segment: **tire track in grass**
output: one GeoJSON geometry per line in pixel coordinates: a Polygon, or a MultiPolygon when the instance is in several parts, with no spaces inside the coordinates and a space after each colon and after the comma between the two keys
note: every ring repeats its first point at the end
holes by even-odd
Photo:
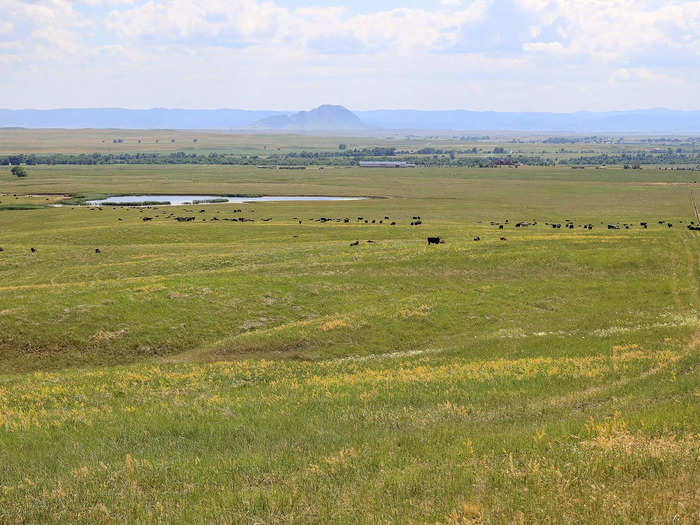
{"type": "MultiPolygon", "coordinates": [[[[694,354],[700,345],[700,329],[696,323],[696,327],[688,343],[678,357],[678,361],[667,361],[658,364],[636,376],[626,377],[607,384],[593,386],[581,391],[572,392],[563,396],[558,396],[530,403],[528,407],[531,410],[569,406],[581,403],[603,392],[620,388],[634,382],[641,381],[664,371],[670,364],[684,359],[694,354]]],[[[685,235],[681,240],[687,257],[686,267],[694,302],[698,305],[698,288],[695,276],[695,254],[688,245],[685,235]]],[[[674,300],[678,307],[678,313],[682,316],[682,306],[677,275],[674,273],[675,277],[672,281],[674,300]]]]}

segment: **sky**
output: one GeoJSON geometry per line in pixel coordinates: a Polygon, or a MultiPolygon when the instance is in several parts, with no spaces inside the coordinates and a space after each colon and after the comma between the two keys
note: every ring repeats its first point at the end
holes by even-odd
{"type": "Polygon", "coordinates": [[[352,0],[85,0],[0,0],[0,108],[116,107],[227,108],[285,110],[308,109],[325,103],[341,104],[352,109],[460,109],[506,111],[597,111],[647,108],[700,109],[700,0],[352,0]]]}

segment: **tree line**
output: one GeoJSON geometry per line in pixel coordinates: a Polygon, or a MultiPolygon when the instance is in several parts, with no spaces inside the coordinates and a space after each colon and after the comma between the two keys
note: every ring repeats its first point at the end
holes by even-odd
{"type": "Polygon", "coordinates": [[[277,153],[265,156],[222,153],[213,153],[205,154],[178,152],[168,153],[101,153],[79,154],[24,154],[0,155],[0,165],[10,166],[61,165],[168,164],[190,164],[255,166],[263,164],[267,166],[305,166],[318,165],[353,166],[364,160],[401,160],[423,166],[483,167],[520,164],[542,166],[549,166],[554,164],[553,160],[538,156],[512,155],[505,157],[495,157],[487,155],[480,157],[459,156],[454,152],[439,152],[431,149],[430,154],[418,152],[409,154],[397,151],[393,148],[367,148],[359,150],[320,152],[301,151],[281,154],[277,153]]]}

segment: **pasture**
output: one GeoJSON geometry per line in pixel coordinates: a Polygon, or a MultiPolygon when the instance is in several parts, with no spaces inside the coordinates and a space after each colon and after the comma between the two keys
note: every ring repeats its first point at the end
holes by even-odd
{"type": "Polygon", "coordinates": [[[290,171],[220,166],[33,166],[26,180],[0,174],[0,454],[0,522],[131,521],[252,523],[365,522],[432,523],[697,523],[700,519],[698,379],[700,234],[685,228],[694,217],[692,175],[655,170],[537,168],[392,170],[337,168],[290,171]],[[362,201],[265,203],[146,208],[45,207],[37,209],[3,209],[3,205],[59,203],[58,194],[152,194],[367,195],[362,201]],[[427,236],[440,236],[446,243],[428,247],[427,236]],[[553,228],[569,219],[575,228],[553,228]]]}

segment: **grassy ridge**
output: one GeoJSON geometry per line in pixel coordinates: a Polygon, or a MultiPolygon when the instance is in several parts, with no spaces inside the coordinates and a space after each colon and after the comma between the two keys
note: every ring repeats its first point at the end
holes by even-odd
{"type": "MultiPolygon", "coordinates": [[[[261,361],[195,365],[136,366],[10,378],[3,382],[2,479],[0,519],[47,522],[112,520],[330,522],[381,521],[456,523],[486,521],[658,522],[674,519],[691,524],[697,515],[697,405],[690,401],[697,382],[698,362],[678,336],[659,340],[661,333],[645,332],[645,346],[603,344],[604,350],[579,356],[502,359],[488,345],[363,361],[298,363],[261,361]]],[[[569,340],[559,338],[552,346],[568,346],[569,340]]]]}
{"type": "MultiPolygon", "coordinates": [[[[244,169],[102,168],[38,169],[28,181],[3,181],[0,191],[55,192],[335,194],[385,196],[364,201],[191,206],[155,210],[63,208],[0,212],[0,416],[0,522],[130,521],[207,522],[579,522],[694,522],[698,520],[698,320],[700,269],[698,234],[682,228],[691,217],[690,184],[661,172],[541,170],[331,170],[281,174],[244,169]],[[552,230],[544,221],[593,222],[594,230],[552,230]],[[605,223],[650,221],[650,229],[608,231],[605,223]],[[358,223],[357,217],[382,220],[387,215],[398,225],[358,223]],[[315,222],[318,217],[351,217],[350,224],[315,222]],[[447,244],[427,247],[426,235],[442,235],[447,244]],[[196,216],[195,223],[176,223],[168,214],[196,216]],[[515,221],[534,218],[538,226],[515,229],[515,221]],[[488,221],[511,219],[502,231],[488,221]],[[256,222],[211,221],[243,216],[256,222]],[[421,215],[424,225],[410,227],[412,215],[421,215]]],[[[46,197],[21,197],[24,204],[46,197]]]]}

